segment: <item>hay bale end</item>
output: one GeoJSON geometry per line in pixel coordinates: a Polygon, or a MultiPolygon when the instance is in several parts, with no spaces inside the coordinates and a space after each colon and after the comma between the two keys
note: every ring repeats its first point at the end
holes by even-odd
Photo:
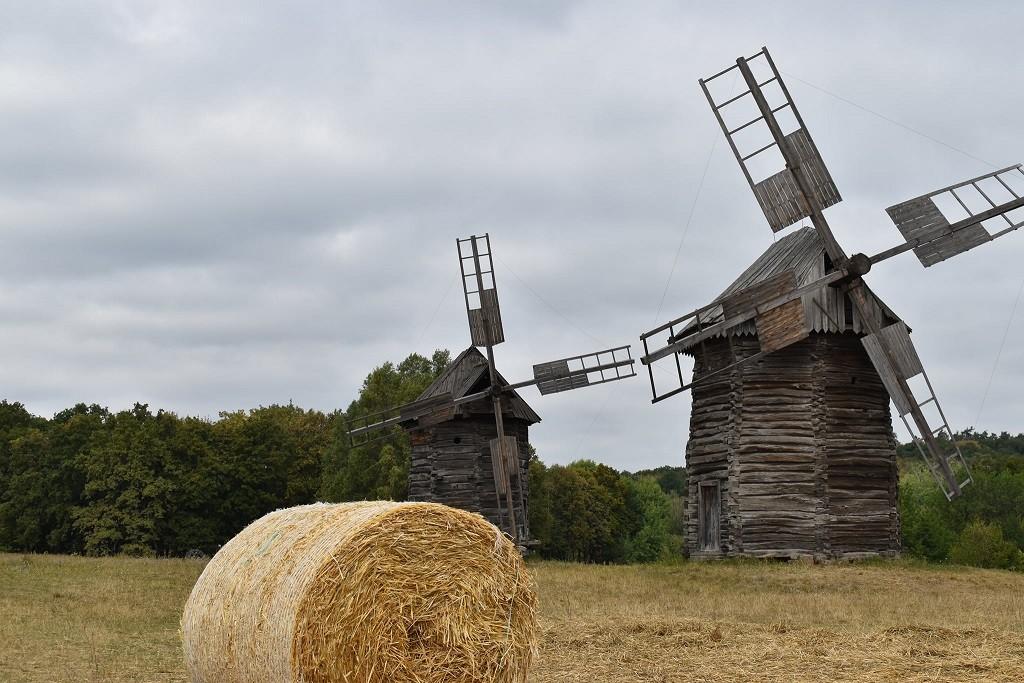
{"type": "Polygon", "coordinates": [[[521,557],[511,541],[478,515],[431,503],[365,502],[309,505],[275,511],[254,522],[225,545],[210,561],[189,596],[182,620],[182,638],[187,671],[193,683],[318,683],[453,682],[522,683],[536,651],[536,596],[521,557]]]}

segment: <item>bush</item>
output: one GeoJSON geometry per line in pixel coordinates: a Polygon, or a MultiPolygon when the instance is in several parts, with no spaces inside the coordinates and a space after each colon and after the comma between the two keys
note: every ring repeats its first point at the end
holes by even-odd
{"type": "Polygon", "coordinates": [[[902,474],[900,485],[900,512],[904,552],[912,556],[935,562],[947,561],[952,546],[956,540],[958,527],[951,518],[950,503],[938,488],[930,474],[920,469],[902,474]]]}
{"type": "Polygon", "coordinates": [[[984,568],[1011,569],[1018,566],[1020,553],[1014,543],[1005,539],[1002,529],[997,525],[979,520],[974,520],[963,529],[950,551],[950,558],[954,563],[984,568]]]}

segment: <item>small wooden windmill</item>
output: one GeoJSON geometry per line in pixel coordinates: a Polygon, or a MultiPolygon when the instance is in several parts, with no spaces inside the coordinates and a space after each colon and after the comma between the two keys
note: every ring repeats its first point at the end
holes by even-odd
{"type": "Polygon", "coordinates": [[[806,218],[813,224],[779,240],[715,301],[643,334],[643,364],[648,366],[654,403],[692,388],[693,407],[687,453],[689,481],[686,546],[691,555],[840,556],[894,554],[900,550],[895,447],[888,404],[891,398],[927,465],[948,498],[953,499],[972,480],[904,323],[869,290],[862,277],[876,264],[912,249],[925,268],[1024,226],[1024,171],[1017,165],[946,187],[886,209],[906,242],[874,256],[846,254],[833,235],[822,211],[842,199],[766,47],[699,83],[772,230],[777,233],[806,218]],[[664,392],[655,387],[654,363],[672,358],[678,383],[664,392]],[[736,72],[745,85],[740,94],[722,93],[720,78],[736,72]],[[694,357],[693,377],[684,378],[680,355],[694,357]],[[649,341],[664,334],[667,342],[652,350],[649,341]],[[734,110],[746,106],[752,114],[738,119],[734,110]]]}
{"type": "Polygon", "coordinates": [[[399,425],[410,432],[413,448],[410,472],[410,498],[447,504],[483,514],[518,542],[529,540],[528,509],[528,426],[541,420],[519,395],[517,389],[535,385],[543,396],[636,376],[629,345],[533,365],[533,379],[509,384],[496,369],[493,348],[505,340],[496,287],[489,235],[457,239],[457,248],[472,344],[414,402],[348,421],[348,434],[356,440],[367,440],[371,433],[399,425]],[[486,356],[476,348],[485,347],[486,356]]]}

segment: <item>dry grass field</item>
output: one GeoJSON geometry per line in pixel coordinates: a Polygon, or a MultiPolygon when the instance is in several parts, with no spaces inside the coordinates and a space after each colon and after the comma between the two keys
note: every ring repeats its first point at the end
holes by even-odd
{"type": "MultiPolygon", "coordinates": [[[[725,563],[643,567],[606,567],[534,562],[532,569],[541,598],[543,632],[540,655],[531,682],[835,681],[1024,681],[1024,575],[993,571],[922,567],[901,563],[819,566],[799,564],[725,563]]],[[[202,564],[179,560],[95,559],[0,554],[0,681],[7,683],[184,681],[177,631],[181,608],[202,564]]]]}

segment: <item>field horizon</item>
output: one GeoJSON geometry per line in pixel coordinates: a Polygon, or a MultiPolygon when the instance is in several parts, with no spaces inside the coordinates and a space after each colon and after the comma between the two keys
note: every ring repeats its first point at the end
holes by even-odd
{"type": "MultiPolygon", "coordinates": [[[[685,562],[667,565],[585,565],[545,561],[529,562],[540,598],[541,653],[530,673],[530,683],[602,681],[647,682],[722,681],[1024,681],[1024,574],[895,560],[823,565],[763,561],[685,562]]],[[[11,683],[157,681],[186,682],[178,630],[182,607],[204,562],[178,559],[93,558],[53,555],[0,554],[0,614],[0,678],[11,683]]]]}

